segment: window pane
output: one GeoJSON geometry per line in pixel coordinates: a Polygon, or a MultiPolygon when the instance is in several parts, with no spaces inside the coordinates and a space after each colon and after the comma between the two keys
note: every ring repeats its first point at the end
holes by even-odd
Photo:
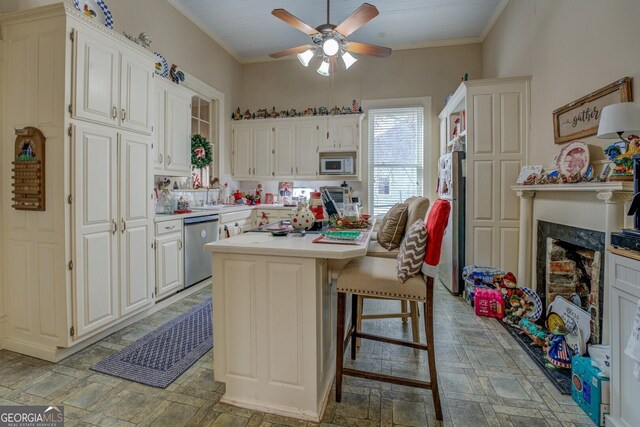
{"type": "Polygon", "coordinates": [[[209,140],[210,140],[209,135],[209,124],[205,122],[201,121],[200,122],[200,133],[201,135],[209,140]]]}
{"type": "Polygon", "coordinates": [[[199,113],[199,117],[202,121],[209,122],[210,120],[210,102],[207,101],[203,99],[200,100],[199,113]]]}
{"type": "Polygon", "coordinates": [[[423,157],[424,111],[423,107],[406,107],[404,108],[369,109],[369,212],[377,216],[383,215],[390,207],[412,196],[423,196],[423,157]]]}
{"type": "Polygon", "coordinates": [[[193,96],[192,99],[192,114],[191,112],[192,117],[199,117],[198,112],[199,114],[199,104],[200,98],[197,96],[193,96]]]}
{"type": "Polygon", "coordinates": [[[192,116],[191,123],[192,131],[192,135],[195,135],[200,133],[199,124],[199,122],[197,118],[193,118],[192,116]]]}

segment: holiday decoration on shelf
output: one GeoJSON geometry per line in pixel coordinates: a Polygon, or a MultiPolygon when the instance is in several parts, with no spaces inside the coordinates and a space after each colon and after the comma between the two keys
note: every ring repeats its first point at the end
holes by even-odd
{"type": "Polygon", "coordinates": [[[185,81],[185,76],[183,71],[181,71],[177,70],[177,65],[173,64],[170,69],[169,74],[170,79],[175,83],[178,84],[185,81]]]}
{"type": "Polygon", "coordinates": [[[243,115],[239,107],[232,113],[231,118],[233,121],[244,120],[274,118],[308,117],[313,116],[342,115],[359,114],[363,114],[362,108],[356,100],[353,100],[352,106],[344,106],[341,108],[336,105],[330,110],[326,106],[314,107],[309,107],[299,112],[295,109],[276,111],[275,106],[270,111],[266,108],[261,108],[252,113],[248,108],[243,115]]]}
{"type": "Polygon", "coordinates": [[[607,147],[604,152],[615,165],[614,169],[608,177],[608,181],[633,181],[633,156],[640,154],[640,136],[633,134],[628,137],[628,143],[625,141],[619,141],[607,147]]]}

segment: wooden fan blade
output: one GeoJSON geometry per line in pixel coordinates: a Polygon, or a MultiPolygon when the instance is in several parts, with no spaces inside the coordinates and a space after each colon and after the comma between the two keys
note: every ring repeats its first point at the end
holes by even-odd
{"type": "Polygon", "coordinates": [[[291,48],[278,52],[270,54],[269,55],[270,57],[275,58],[279,58],[290,55],[298,54],[304,52],[309,49],[309,45],[302,45],[300,46],[291,48]]]}
{"type": "Polygon", "coordinates": [[[337,70],[337,60],[336,56],[331,56],[333,57],[329,57],[329,65],[330,63],[329,70],[329,74],[334,74],[337,70]]]}
{"type": "Polygon", "coordinates": [[[346,37],[377,16],[379,12],[375,6],[367,3],[364,3],[355,11],[339,25],[335,29],[335,31],[346,37]]]}
{"type": "Polygon", "coordinates": [[[311,36],[319,34],[319,32],[284,9],[275,9],[274,9],[271,14],[288,24],[311,36]]]}
{"type": "Polygon", "coordinates": [[[379,57],[387,57],[392,53],[392,49],[375,45],[357,42],[348,42],[347,51],[361,54],[379,57]]]}

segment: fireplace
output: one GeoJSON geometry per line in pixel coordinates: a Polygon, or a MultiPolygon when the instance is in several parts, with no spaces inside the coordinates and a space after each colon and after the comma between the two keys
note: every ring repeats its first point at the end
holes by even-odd
{"type": "Polygon", "coordinates": [[[537,292],[545,307],[553,301],[558,295],[579,306],[591,314],[591,343],[600,344],[602,336],[604,285],[605,233],[598,231],[543,221],[538,221],[537,234],[537,255],[536,259],[537,283],[537,292]]]}

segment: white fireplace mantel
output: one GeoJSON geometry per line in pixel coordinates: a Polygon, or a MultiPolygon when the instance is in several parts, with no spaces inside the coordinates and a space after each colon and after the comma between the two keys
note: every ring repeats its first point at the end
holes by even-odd
{"type": "MultiPolygon", "coordinates": [[[[605,248],[610,246],[612,232],[620,231],[625,225],[625,203],[631,200],[633,195],[633,182],[605,182],[596,183],[529,185],[516,185],[511,187],[520,199],[520,218],[518,266],[518,278],[532,288],[537,290],[537,278],[531,267],[536,265],[537,238],[535,234],[539,220],[599,231],[605,233],[605,248]]],[[[605,289],[603,338],[604,342],[608,342],[608,301],[607,294],[608,290],[607,277],[605,272],[605,289]]]]}
{"type": "MultiPolygon", "coordinates": [[[[550,184],[540,185],[515,185],[511,187],[516,193],[520,199],[520,229],[518,275],[530,283],[534,283],[536,278],[532,276],[531,267],[532,263],[533,233],[535,223],[538,218],[534,217],[534,199],[554,195],[557,199],[557,193],[565,193],[560,200],[556,200],[554,204],[562,204],[565,200],[569,209],[581,200],[592,203],[594,199],[604,203],[604,217],[597,212],[593,212],[603,221],[599,231],[605,232],[605,244],[607,248],[610,244],[610,233],[620,230],[624,225],[624,203],[632,199],[633,193],[633,182],[602,182],[600,183],[550,184]],[[580,197],[576,201],[576,193],[580,197]],[[569,195],[573,197],[572,201],[569,195]]],[[[583,224],[567,224],[588,228],[583,224]]]]}

